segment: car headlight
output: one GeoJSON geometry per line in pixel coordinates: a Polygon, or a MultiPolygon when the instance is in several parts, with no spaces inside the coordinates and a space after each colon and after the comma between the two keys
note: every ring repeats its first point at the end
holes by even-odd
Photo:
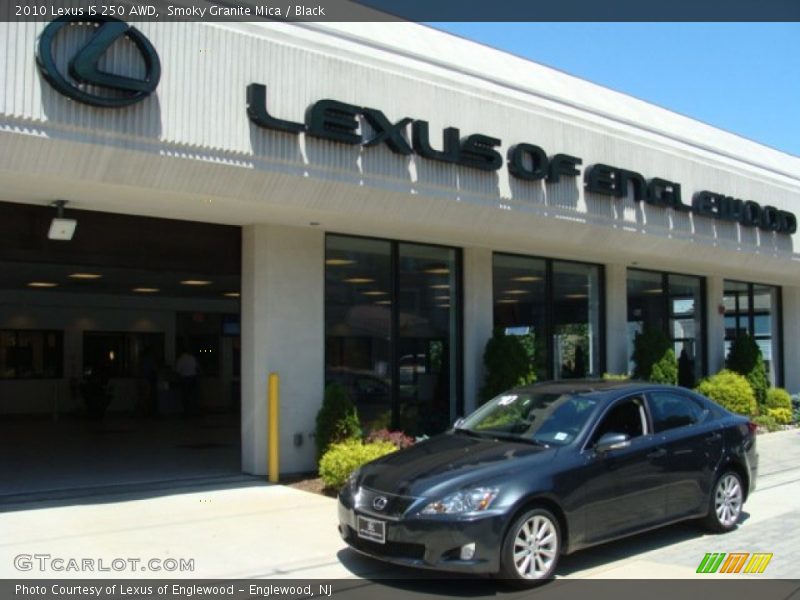
{"type": "Polygon", "coordinates": [[[476,488],[460,491],[428,504],[420,513],[426,515],[441,514],[455,514],[475,512],[479,512],[487,509],[496,497],[499,491],[497,488],[478,487],[476,488]]]}
{"type": "Polygon", "coordinates": [[[360,469],[356,469],[356,470],[352,472],[348,478],[346,483],[346,487],[352,495],[356,494],[358,487],[357,483],[360,473],[360,469]]]}

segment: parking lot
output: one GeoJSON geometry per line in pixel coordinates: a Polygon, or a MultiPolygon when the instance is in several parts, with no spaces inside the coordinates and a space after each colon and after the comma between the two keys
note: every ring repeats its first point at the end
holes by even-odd
{"type": "MultiPolygon", "coordinates": [[[[118,495],[81,495],[0,507],[0,578],[145,577],[328,579],[433,577],[426,573],[397,568],[357,555],[345,547],[336,530],[335,500],[283,486],[267,484],[247,477],[224,477],[181,488],[164,486],[118,495]],[[93,569],[69,570],[55,568],[54,558],[92,560],[93,569]],[[49,555],[49,559],[30,562],[28,571],[18,556],[49,555]],[[116,558],[126,561],[124,569],[99,570],[100,565],[110,566],[116,558]],[[128,559],[138,561],[133,569],[128,559]],[[177,570],[166,569],[174,563],[177,570]]],[[[694,573],[707,552],[765,552],[775,554],[762,577],[781,578],[797,577],[794,559],[800,549],[800,430],[759,436],[760,476],[757,489],[745,506],[745,519],[736,532],[721,536],[710,535],[690,523],[674,526],[590,549],[563,558],[556,575],[561,578],[637,579],[709,577],[694,573]]]]}

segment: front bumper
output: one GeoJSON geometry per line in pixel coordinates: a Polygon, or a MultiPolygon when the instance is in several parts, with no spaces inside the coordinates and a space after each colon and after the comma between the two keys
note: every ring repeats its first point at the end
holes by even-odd
{"type": "Polygon", "coordinates": [[[384,518],[386,543],[382,544],[361,538],[357,535],[356,520],[357,514],[372,518],[378,518],[375,514],[361,511],[353,506],[346,494],[340,494],[338,504],[339,533],[351,548],[374,558],[403,566],[466,573],[495,573],[499,571],[499,556],[505,525],[504,515],[495,513],[466,518],[421,517],[417,516],[394,518],[384,518]],[[475,543],[475,552],[471,560],[460,560],[460,547],[475,543]]]}

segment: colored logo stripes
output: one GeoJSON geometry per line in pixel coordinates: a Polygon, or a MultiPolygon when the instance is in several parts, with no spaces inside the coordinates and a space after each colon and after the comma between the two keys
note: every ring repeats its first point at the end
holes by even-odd
{"type": "Polygon", "coordinates": [[[736,574],[740,573],[747,574],[758,574],[763,573],[773,557],[773,553],[706,553],[695,572],[707,574],[717,573],[736,574]]]}

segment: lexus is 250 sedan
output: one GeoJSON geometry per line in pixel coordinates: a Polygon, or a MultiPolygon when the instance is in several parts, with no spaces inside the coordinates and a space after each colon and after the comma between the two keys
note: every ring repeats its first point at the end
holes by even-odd
{"type": "Polygon", "coordinates": [[[700,519],[715,532],[734,530],[749,493],[754,489],[757,467],[755,428],[746,418],[733,414],[699,394],[677,387],[629,382],[573,381],[539,384],[509,391],[491,400],[447,432],[361,467],[339,493],[338,509],[340,534],[352,548],[373,557],[403,565],[457,572],[492,573],[521,585],[532,585],[552,577],[560,555],[681,520],[700,519]]]}

